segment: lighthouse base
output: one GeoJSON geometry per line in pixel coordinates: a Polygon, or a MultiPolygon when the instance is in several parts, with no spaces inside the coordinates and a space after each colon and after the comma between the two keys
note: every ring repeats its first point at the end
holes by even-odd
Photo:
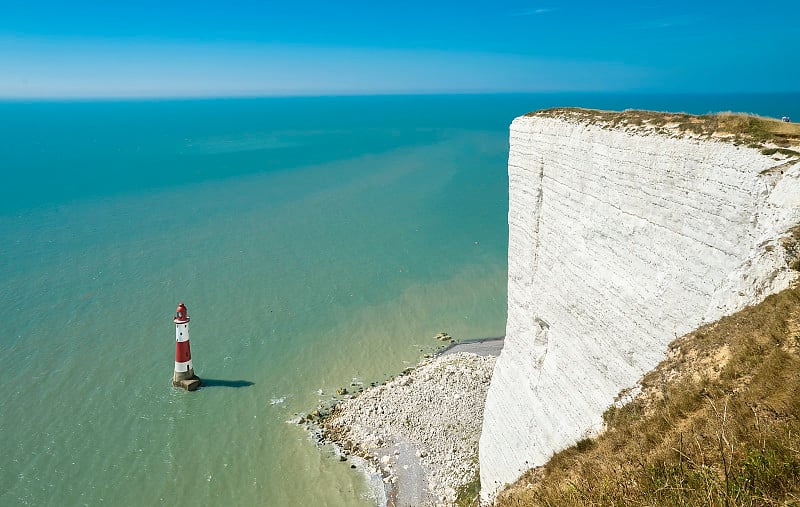
{"type": "Polygon", "coordinates": [[[194,374],[193,369],[188,370],[190,371],[178,372],[174,372],[172,383],[174,387],[179,387],[189,391],[193,391],[200,387],[202,382],[201,379],[194,374]]]}
{"type": "Polygon", "coordinates": [[[182,388],[188,391],[193,391],[197,389],[201,384],[201,380],[198,376],[193,379],[183,380],[177,382],[173,381],[173,386],[182,388]]]}

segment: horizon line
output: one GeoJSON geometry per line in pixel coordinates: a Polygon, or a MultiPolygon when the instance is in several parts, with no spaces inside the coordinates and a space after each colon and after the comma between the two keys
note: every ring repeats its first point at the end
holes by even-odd
{"type": "Polygon", "coordinates": [[[142,95],[43,95],[39,96],[17,95],[0,96],[0,102],[104,102],[127,101],[200,100],[242,100],[284,98],[333,98],[429,96],[497,96],[526,95],[552,95],[556,94],[573,95],[621,95],[710,96],[743,95],[799,95],[800,90],[770,91],[662,91],[640,90],[537,90],[535,91],[412,91],[398,92],[394,91],[374,92],[293,93],[255,94],[142,95]]]}

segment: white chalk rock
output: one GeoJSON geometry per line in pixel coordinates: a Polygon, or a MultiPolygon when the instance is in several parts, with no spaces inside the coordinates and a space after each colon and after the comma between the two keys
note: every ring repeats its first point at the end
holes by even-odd
{"type": "Polygon", "coordinates": [[[769,171],[780,163],[754,149],[726,142],[631,132],[571,119],[520,117],[510,127],[509,184],[508,316],[505,346],[496,364],[486,401],[480,445],[481,499],[487,503],[504,485],[601,426],[602,414],[622,388],[631,387],[663,358],[668,342],[700,325],[736,311],[788,286],[797,274],[787,268],[786,253],[778,238],[800,220],[800,162],[769,171]]]}

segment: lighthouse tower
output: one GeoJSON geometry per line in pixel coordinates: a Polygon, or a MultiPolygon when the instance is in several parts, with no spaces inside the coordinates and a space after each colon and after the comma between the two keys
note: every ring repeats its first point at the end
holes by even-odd
{"type": "Polygon", "coordinates": [[[173,386],[183,388],[189,391],[195,390],[201,385],[201,380],[195,375],[192,364],[189,337],[189,329],[188,325],[190,320],[188,314],[187,309],[184,303],[180,303],[177,308],[175,316],[173,320],[176,326],[176,348],[175,365],[173,379],[173,386]]]}

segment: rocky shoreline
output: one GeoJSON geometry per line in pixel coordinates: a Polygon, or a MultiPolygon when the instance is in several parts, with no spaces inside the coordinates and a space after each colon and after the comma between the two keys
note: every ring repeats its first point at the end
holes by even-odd
{"type": "Polygon", "coordinates": [[[453,505],[459,490],[478,479],[478,444],[486,395],[497,355],[502,347],[502,339],[490,339],[458,344],[421,361],[415,368],[410,368],[383,384],[370,387],[357,395],[350,395],[334,404],[329,410],[317,411],[300,421],[315,433],[320,444],[333,444],[344,460],[351,460],[353,468],[362,468],[368,474],[382,479],[385,491],[385,504],[392,507],[453,505]],[[470,349],[486,355],[476,355],[470,349]]]}

